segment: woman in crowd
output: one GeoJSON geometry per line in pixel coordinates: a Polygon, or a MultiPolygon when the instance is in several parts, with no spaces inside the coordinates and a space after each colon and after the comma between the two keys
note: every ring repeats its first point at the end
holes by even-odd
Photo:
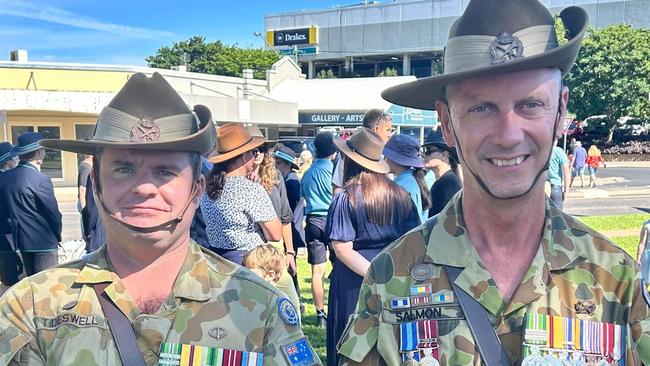
{"type": "Polygon", "coordinates": [[[312,164],[314,159],[313,154],[308,150],[303,150],[300,154],[300,166],[298,171],[297,174],[299,178],[302,178],[303,174],[307,171],[312,164]]]}
{"type": "Polygon", "coordinates": [[[590,178],[589,187],[596,187],[596,173],[601,163],[606,168],[605,162],[603,158],[599,149],[595,145],[591,145],[588,151],[587,156],[587,161],[586,161],[588,168],[590,178]]]}
{"type": "Polygon", "coordinates": [[[382,158],[383,143],[380,136],[370,129],[362,128],[347,140],[336,140],[336,145],[345,157],[343,175],[344,186],[334,198],[328,213],[326,231],[336,256],[330,278],[327,325],[327,343],[328,365],[333,366],[338,364],[336,345],[342,334],[348,318],[354,310],[359,294],[362,279],[369,267],[370,261],[386,246],[420,223],[420,219],[408,193],[386,177],[389,167],[382,158]]]}
{"type": "Polygon", "coordinates": [[[432,205],[427,216],[432,217],[440,213],[449,201],[462,187],[460,176],[458,155],[456,153],[455,148],[448,146],[444,140],[441,129],[439,128],[435,131],[430,132],[425,141],[423,152],[426,168],[433,171],[437,179],[431,187],[431,195],[432,205]]]}
{"type": "Polygon", "coordinates": [[[419,142],[413,137],[406,135],[400,135],[394,134],[388,141],[384,147],[383,153],[391,172],[395,177],[394,182],[408,192],[413,202],[422,221],[426,220],[429,216],[427,211],[431,206],[431,199],[429,189],[425,180],[425,176],[427,172],[424,168],[424,164],[420,152],[421,148],[419,142]]]}
{"type": "Polygon", "coordinates": [[[228,123],[218,128],[217,136],[217,148],[208,160],[214,165],[207,179],[205,193],[201,196],[200,205],[206,224],[206,230],[211,250],[229,260],[241,265],[244,256],[248,251],[268,241],[280,240],[282,233],[282,225],[276,214],[269,196],[261,184],[250,181],[247,177],[253,170],[257,149],[264,144],[264,138],[254,137],[240,124],[228,123]]]}

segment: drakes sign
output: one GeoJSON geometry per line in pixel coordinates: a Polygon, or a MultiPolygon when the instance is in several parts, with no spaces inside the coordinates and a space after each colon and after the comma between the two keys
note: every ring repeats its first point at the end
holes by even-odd
{"type": "Polygon", "coordinates": [[[267,31],[267,42],[272,46],[287,46],[300,45],[315,44],[317,43],[316,36],[316,27],[305,28],[284,30],[267,31]]]}

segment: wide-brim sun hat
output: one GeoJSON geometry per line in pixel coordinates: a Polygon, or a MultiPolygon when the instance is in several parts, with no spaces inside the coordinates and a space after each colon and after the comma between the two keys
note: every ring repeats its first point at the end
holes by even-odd
{"type": "Polygon", "coordinates": [[[278,141],[276,140],[270,140],[265,136],[264,135],[261,130],[258,126],[253,124],[246,127],[252,137],[260,137],[265,139],[265,140],[264,144],[268,151],[274,148],[278,141]]]}
{"type": "Polygon", "coordinates": [[[389,167],[382,157],[382,153],[384,144],[380,136],[375,132],[367,128],[362,127],[349,138],[346,141],[339,138],[334,139],[334,143],[341,153],[343,153],[346,159],[350,159],[361,166],[371,171],[384,174],[389,173],[389,167]]]}
{"type": "Polygon", "coordinates": [[[559,13],[559,17],[564,25],[567,42],[562,45],[558,44],[553,16],[543,4],[536,0],[471,0],[463,14],[452,24],[444,54],[444,71],[441,75],[425,78],[391,87],[383,91],[381,95],[385,100],[398,105],[427,110],[433,110],[437,99],[445,97],[445,87],[456,82],[485,76],[543,68],[558,68],[564,76],[571,69],[578,54],[588,23],[588,16],[585,10],[576,6],[567,7],[559,13]]]}
{"type": "Polygon", "coordinates": [[[41,143],[44,142],[42,133],[36,132],[25,132],[18,137],[16,146],[14,146],[13,150],[13,154],[18,156],[27,154],[44,148],[45,146],[41,143]]]}
{"type": "Polygon", "coordinates": [[[280,159],[289,163],[290,163],[294,170],[295,169],[299,169],[299,165],[297,162],[294,151],[290,148],[286,146],[282,145],[279,145],[276,150],[274,154],[276,158],[276,159],[280,159]]]}
{"type": "Polygon", "coordinates": [[[420,152],[421,147],[418,141],[414,138],[408,135],[394,134],[387,142],[384,147],[383,152],[384,157],[402,166],[416,168],[423,168],[424,164],[420,152]]]}
{"type": "Polygon", "coordinates": [[[162,75],[156,72],[150,77],[142,73],[134,73],[108,105],[100,112],[92,138],[85,140],[66,140],[50,139],[42,140],[41,144],[46,147],[78,153],[93,155],[98,148],[118,148],[196,152],[202,154],[213,148],[215,139],[214,126],[209,109],[201,105],[194,106],[194,111],[190,110],[183,100],[162,75]]]}
{"type": "Polygon", "coordinates": [[[244,153],[260,146],[265,143],[266,139],[263,137],[253,137],[246,128],[240,123],[226,123],[219,126],[217,130],[217,146],[210,157],[208,158],[209,162],[216,164],[224,162],[236,157],[244,153]]]}
{"type": "Polygon", "coordinates": [[[8,142],[1,142],[0,145],[0,165],[4,164],[6,162],[13,157],[16,156],[14,148],[15,147],[8,142]]]}

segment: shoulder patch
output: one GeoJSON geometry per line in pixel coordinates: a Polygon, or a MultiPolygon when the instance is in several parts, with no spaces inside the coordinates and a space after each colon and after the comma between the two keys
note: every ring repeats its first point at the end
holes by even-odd
{"type": "Polygon", "coordinates": [[[296,310],[292,303],[287,298],[283,297],[278,302],[278,312],[280,316],[284,323],[288,325],[295,326],[298,324],[299,318],[296,310]]]}
{"type": "Polygon", "coordinates": [[[305,337],[302,337],[290,343],[282,346],[281,348],[287,360],[291,366],[310,366],[319,364],[313,350],[311,348],[305,337]]]}

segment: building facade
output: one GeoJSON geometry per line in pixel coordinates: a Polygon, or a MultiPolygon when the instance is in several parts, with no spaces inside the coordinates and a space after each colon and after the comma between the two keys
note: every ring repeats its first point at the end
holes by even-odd
{"type": "MultiPolygon", "coordinates": [[[[407,0],[390,2],[371,2],[322,10],[289,12],[264,16],[267,44],[280,52],[294,56],[302,65],[303,71],[310,79],[331,69],[330,76],[343,77],[372,77],[384,72],[389,68],[400,75],[413,75],[417,77],[431,76],[442,72],[442,54],[451,25],[464,10],[470,0],[407,0]],[[305,30],[309,30],[308,36],[302,36],[305,30]]],[[[625,23],[637,27],[650,27],[650,0],[540,0],[555,14],[570,5],[578,5],[586,9],[590,18],[590,25],[599,28],[618,23],[625,23]]]]}

